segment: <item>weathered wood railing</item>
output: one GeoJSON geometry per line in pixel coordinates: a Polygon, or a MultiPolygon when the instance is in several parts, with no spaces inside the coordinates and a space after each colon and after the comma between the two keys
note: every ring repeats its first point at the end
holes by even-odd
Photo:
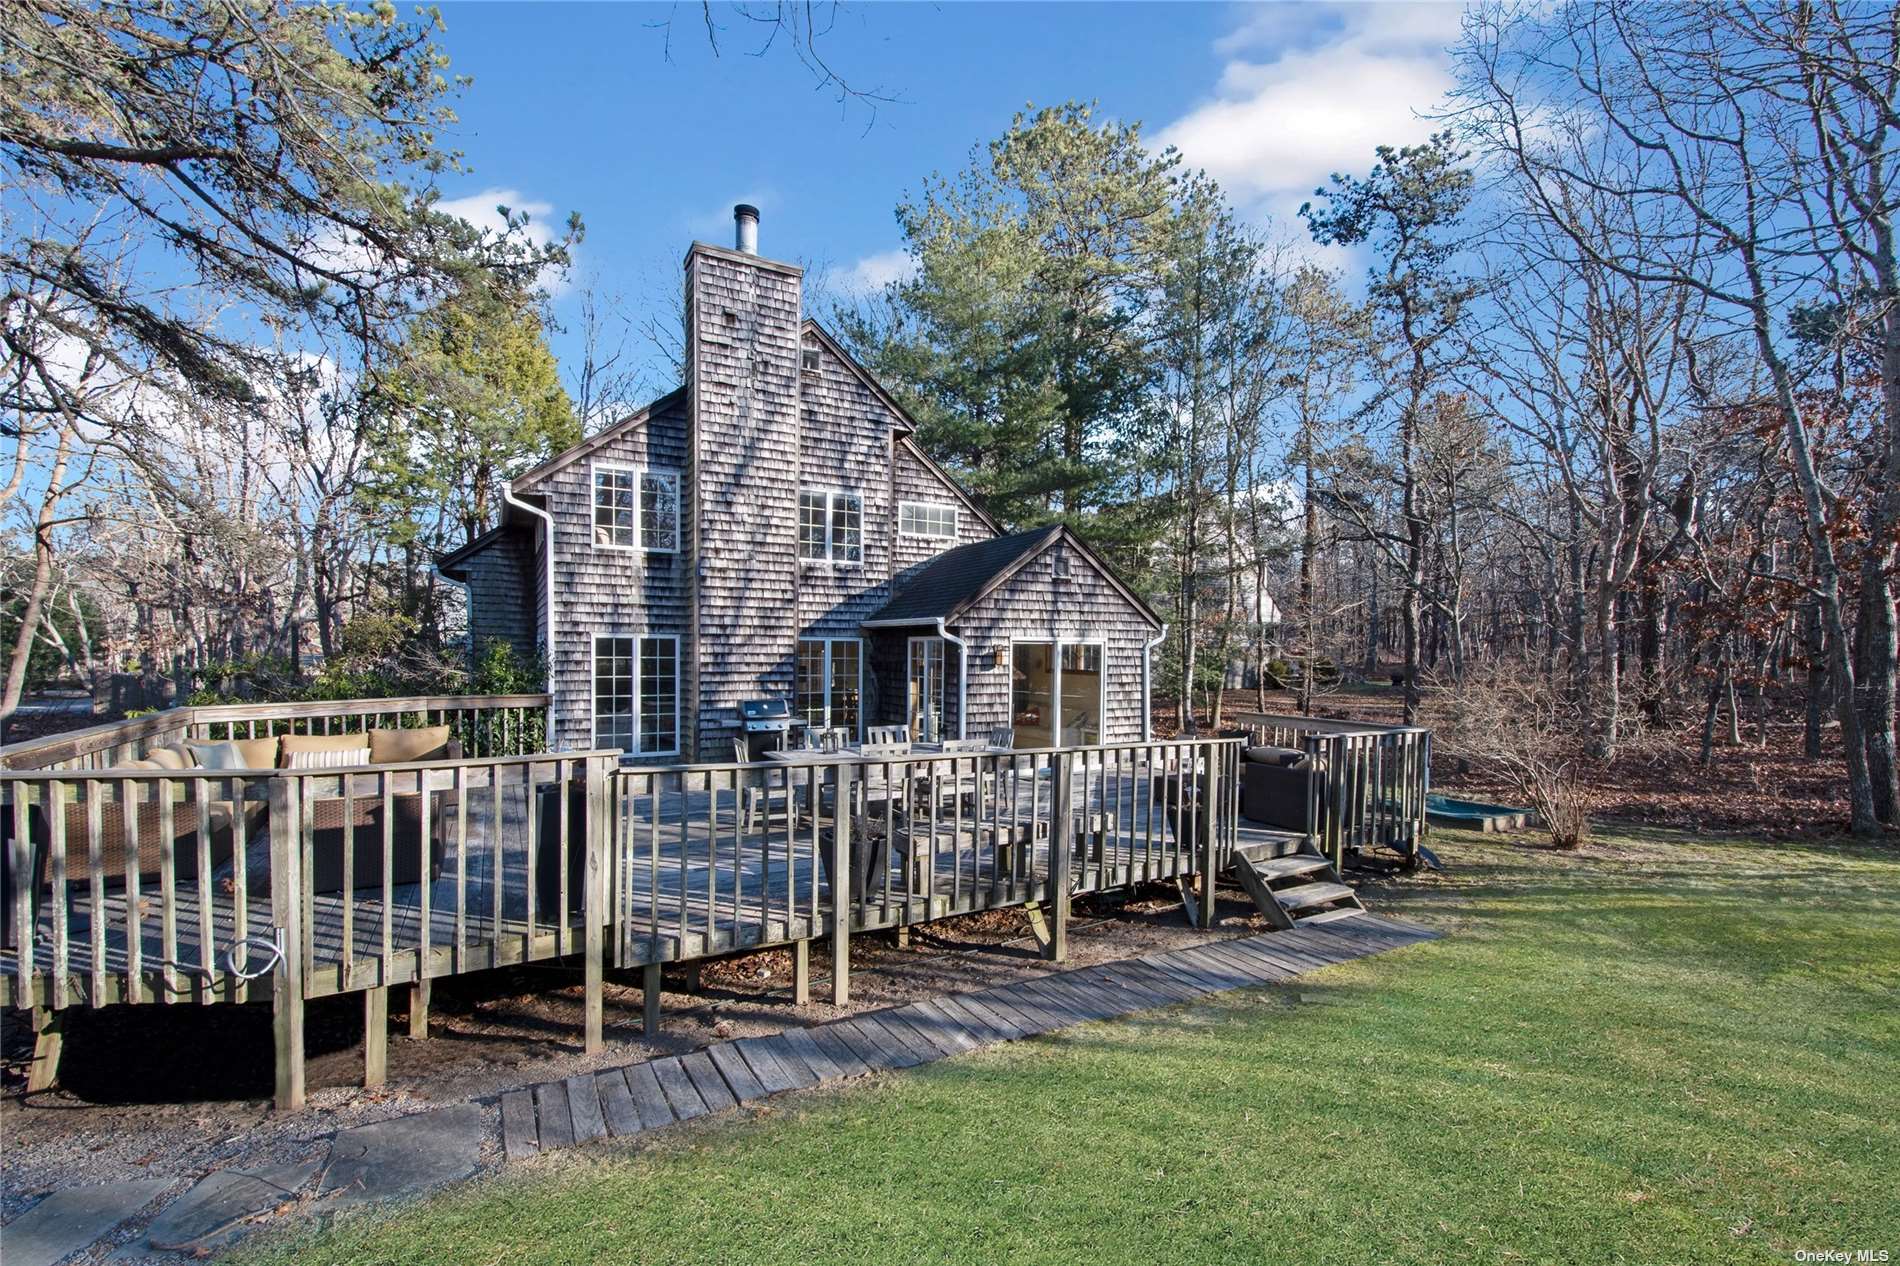
{"type": "Polygon", "coordinates": [[[1233,720],[1249,731],[1251,743],[1301,749],[1323,763],[1323,777],[1312,786],[1321,799],[1309,802],[1308,820],[1318,824],[1317,845],[1342,865],[1346,851],[1389,847],[1408,857],[1414,855],[1425,834],[1425,798],[1429,789],[1430,731],[1422,727],[1389,726],[1274,714],[1242,713],[1233,720]]]}
{"type": "Polygon", "coordinates": [[[1212,877],[1227,861],[1236,836],[1237,741],[1201,740],[999,752],[956,751],[789,762],[627,768],[615,774],[615,915],[619,964],[628,968],[770,944],[800,944],[814,937],[918,923],[995,906],[1051,904],[1062,919],[1070,895],[1157,880],[1212,877]],[[833,897],[848,880],[842,911],[833,897]]]}
{"type": "Polygon", "coordinates": [[[118,767],[155,749],[184,742],[263,737],[276,734],[325,734],[448,724],[467,757],[532,753],[545,747],[547,694],[521,694],[493,696],[422,696],[380,699],[185,706],[18,743],[0,749],[0,769],[95,770],[118,767]]]}
{"type": "MultiPolygon", "coordinates": [[[[302,1008],[307,999],[360,991],[366,1006],[366,1080],[382,1079],[389,988],[412,987],[412,1024],[433,978],[529,961],[577,957],[585,968],[586,1044],[599,1047],[605,960],[647,969],[649,1022],[657,1022],[658,964],[771,944],[794,946],[801,996],[808,990],[808,943],[830,938],[834,997],[848,997],[850,934],[1008,904],[1050,909],[1045,952],[1062,956],[1070,896],[1153,880],[1212,881],[1234,846],[1238,742],[1207,740],[1058,749],[903,754],[811,765],[779,763],[623,768],[614,752],[490,755],[342,769],[166,771],[62,767],[0,771],[5,936],[0,948],[0,1005],[31,1007],[43,1036],[72,1005],[273,1001],[281,1106],[303,1102],[302,1008]]],[[[186,722],[205,730],[288,720],[223,713],[186,722]]],[[[328,717],[392,719],[378,700],[328,717]]],[[[68,759],[97,760],[108,746],[87,744],[68,759]]],[[[179,732],[170,730],[139,728],[140,742],[179,732]]],[[[324,714],[287,719],[324,729],[324,714]]]]}
{"type": "Polygon", "coordinates": [[[306,999],[362,990],[371,1009],[386,1005],[387,988],[495,966],[581,954],[589,965],[588,1042],[597,1047],[610,814],[607,799],[616,753],[576,753],[377,765],[346,769],[229,771],[11,771],[0,773],[0,845],[5,933],[0,949],[0,1004],[33,1007],[37,1023],[70,1006],[119,1003],[244,1002],[268,986],[279,1017],[279,1101],[301,1102],[301,1009],[306,999]]]}

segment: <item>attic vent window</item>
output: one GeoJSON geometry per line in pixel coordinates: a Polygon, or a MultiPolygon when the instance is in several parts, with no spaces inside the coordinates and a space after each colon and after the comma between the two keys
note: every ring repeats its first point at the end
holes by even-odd
{"type": "Polygon", "coordinates": [[[1052,561],[1054,579],[1067,580],[1072,579],[1071,561],[1067,553],[1057,553],[1052,561]]]}
{"type": "Polygon", "coordinates": [[[731,309],[725,309],[723,312],[723,319],[725,324],[729,327],[737,327],[739,323],[739,318],[737,312],[731,309]]]}
{"type": "Polygon", "coordinates": [[[814,347],[807,347],[802,350],[802,369],[808,373],[817,373],[820,369],[820,354],[818,349],[814,347]]]}

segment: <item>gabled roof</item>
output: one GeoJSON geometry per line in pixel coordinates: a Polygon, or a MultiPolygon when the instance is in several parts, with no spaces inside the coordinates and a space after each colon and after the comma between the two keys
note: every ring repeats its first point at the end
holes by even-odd
{"type": "Polygon", "coordinates": [[[519,492],[585,458],[632,430],[644,424],[654,415],[685,401],[686,388],[682,385],[622,419],[511,481],[515,491],[519,492]]]}
{"type": "Polygon", "coordinates": [[[914,432],[917,428],[916,422],[870,373],[851,356],[848,351],[813,318],[805,317],[802,323],[803,332],[812,334],[854,374],[859,380],[897,419],[902,433],[914,432]]]}
{"type": "Polygon", "coordinates": [[[512,530],[514,526],[505,516],[502,522],[460,547],[447,553],[437,556],[435,563],[436,569],[453,579],[460,580],[464,578],[452,574],[453,569],[495,544],[512,530]]]}
{"type": "Polygon", "coordinates": [[[928,624],[937,620],[952,621],[989,595],[1060,539],[1082,555],[1157,630],[1165,624],[1143,600],[1126,586],[1096,553],[1060,523],[1049,526],[948,549],[923,565],[881,609],[863,622],[867,627],[928,624]]]}
{"type": "Polygon", "coordinates": [[[896,443],[914,457],[952,491],[963,505],[994,533],[1003,536],[1003,529],[999,522],[986,511],[955,477],[938,463],[907,433],[899,433],[896,437],[896,443]]]}

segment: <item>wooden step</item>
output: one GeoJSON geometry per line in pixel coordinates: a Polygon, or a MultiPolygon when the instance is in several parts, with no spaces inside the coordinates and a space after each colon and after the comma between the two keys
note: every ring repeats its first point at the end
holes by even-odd
{"type": "Polygon", "coordinates": [[[1307,915],[1299,919],[1300,924],[1315,924],[1357,917],[1370,917],[1369,912],[1359,906],[1333,908],[1307,915]]]}
{"type": "Polygon", "coordinates": [[[1273,838],[1261,839],[1243,839],[1237,843],[1233,851],[1235,856],[1259,863],[1285,855],[1302,855],[1301,850],[1308,848],[1307,837],[1292,832],[1265,832],[1273,838]]]}
{"type": "Polygon", "coordinates": [[[1271,894],[1281,909],[1291,912],[1344,899],[1356,899],[1354,890],[1345,883],[1322,881],[1275,890],[1271,894]]]}
{"type": "Polygon", "coordinates": [[[1315,854],[1295,854],[1286,856],[1251,862],[1257,874],[1267,881],[1273,881],[1314,872],[1331,870],[1331,859],[1315,854]]]}

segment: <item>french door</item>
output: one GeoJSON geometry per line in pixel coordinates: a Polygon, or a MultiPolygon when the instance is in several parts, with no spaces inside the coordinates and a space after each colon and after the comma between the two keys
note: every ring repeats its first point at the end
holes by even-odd
{"type": "Polygon", "coordinates": [[[922,742],[934,742],[943,739],[946,686],[944,640],[932,637],[913,637],[908,642],[907,722],[913,739],[922,742]]]}

